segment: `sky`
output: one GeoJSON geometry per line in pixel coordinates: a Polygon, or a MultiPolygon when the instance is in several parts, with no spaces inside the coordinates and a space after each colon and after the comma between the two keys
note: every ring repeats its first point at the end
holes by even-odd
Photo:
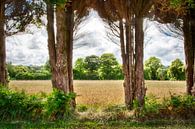
{"type": "MultiPolygon", "coordinates": [[[[15,35],[10,36],[6,38],[6,42],[7,62],[11,62],[16,65],[42,65],[48,60],[47,35],[46,26],[43,26],[38,28],[34,25],[29,25],[26,29],[26,31],[15,35]]],[[[119,62],[121,62],[120,46],[110,41],[106,36],[106,29],[104,23],[95,11],[91,11],[86,19],[79,27],[77,35],[81,35],[82,38],[74,42],[73,58],[73,62],[80,57],[85,57],[94,54],[99,56],[104,53],[112,53],[115,55],[119,62]]],[[[181,39],[177,39],[161,32],[159,30],[155,23],[147,20],[146,19],[144,24],[147,28],[145,32],[145,41],[144,56],[144,60],[145,60],[152,56],[155,56],[161,59],[162,63],[167,66],[175,59],[178,58],[184,61],[183,41],[181,39]]],[[[42,18],[44,25],[47,25],[46,18],[42,18]]]]}

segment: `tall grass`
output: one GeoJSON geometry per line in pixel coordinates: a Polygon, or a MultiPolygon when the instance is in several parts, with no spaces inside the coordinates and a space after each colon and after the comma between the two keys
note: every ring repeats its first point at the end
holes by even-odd
{"type": "MultiPolygon", "coordinates": [[[[123,81],[74,81],[74,87],[75,91],[78,96],[76,98],[77,104],[81,105],[105,107],[112,105],[119,105],[124,104],[124,94],[123,81]]],[[[147,93],[147,95],[153,95],[160,99],[170,96],[170,92],[173,93],[180,95],[185,93],[185,82],[183,81],[146,81],[147,93]]],[[[29,94],[35,94],[41,92],[47,93],[51,93],[52,89],[52,87],[50,81],[11,81],[10,86],[10,88],[19,91],[23,90],[27,92],[29,94]]]]}

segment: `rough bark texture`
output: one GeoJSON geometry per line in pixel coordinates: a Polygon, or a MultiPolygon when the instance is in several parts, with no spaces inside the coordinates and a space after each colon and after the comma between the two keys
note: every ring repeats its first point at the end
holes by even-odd
{"type": "Polygon", "coordinates": [[[190,11],[191,23],[191,30],[192,42],[192,46],[193,60],[192,58],[193,62],[193,67],[192,65],[193,69],[193,86],[191,91],[192,95],[194,95],[195,97],[195,10],[193,7],[190,11]]]}
{"type": "Polygon", "coordinates": [[[184,37],[184,47],[185,53],[186,69],[186,78],[187,90],[187,94],[191,95],[191,91],[193,86],[193,71],[194,73],[193,68],[194,59],[193,56],[193,51],[192,47],[193,49],[192,40],[192,35],[190,34],[191,32],[190,18],[188,14],[184,19],[183,27],[184,37]]]}
{"type": "MultiPolygon", "coordinates": [[[[72,65],[73,49],[73,35],[74,19],[74,14],[72,6],[72,4],[73,3],[69,2],[66,7],[65,16],[65,23],[66,29],[65,33],[66,37],[67,48],[66,50],[67,56],[67,64],[69,84],[69,92],[74,92],[73,81],[73,72],[72,65]]],[[[72,106],[75,107],[76,107],[76,102],[74,99],[72,102],[72,106]]]]}
{"type": "MultiPolygon", "coordinates": [[[[48,45],[50,61],[52,76],[52,83],[53,87],[64,91],[64,93],[74,92],[73,85],[72,61],[73,43],[73,29],[74,19],[72,7],[71,3],[66,3],[66,6],[57,5],[56,8],[56,23],[57,31],[56,40],[55,42],[54,23],[54,5],[47,3],[47,15],[48,23],[47,27],[48,33],[48,45]]],[[[76,104],[75,100],[72,100],[71,103],[72,107],[75,108],[76,104]]]]}
{"type": "Polygon", "coordinates": [[[59,6],[56,7],[56,21],[57,31],[57,35],[56,40],[57,38],[57,43],[56,50],[57,48],[56,55],[57,53],[56,68],[56,72],[57,70],[56,77],[56,88],[63,90],[66,93],[70,92],[69,91],[69,85],[68,68],[68,64],[67,60],[68,56],[66,51],[68,46],[67,47],[66,36],[66,27],[65,22],[66,24],[66,18],[65,9],[64,7],[59,5],[59,6]]]}
{"type": "Polygon", "coordinates": [[[54,6],[52,4],[48,3],[47,4],[47,19],[48,23],[47,26],[48,38],[48,42],[49,58],[51,68],[52,78],[51,77],[52,82],[52,86],[55,87],[57,85],[56,80],[56,73],[57,75],[56,66],[56,53],[55,38],[54,23],[54,6]]]}
{"type": "Polygon", "coordinates": [[[136,55],[135,60],[136,58],[135,65],[135,74],[136,80],[135,84],[136,88],[136,98],[138,102],[140,107],[142,107],[144,104],[144,98],[146,93],[146,89],[144,83],[144,78],[143,65],[144,49],[144,40],[143,23],[143,17],[135,16],[135,42],[136,46],[135,51],[136,55]]]}
{"type": "Polygon", "coordinates": [[[5,18],[4,14],[5,12],[5,4],[4,0],[0,0],[0,35],[1,33],[0,40],[0,85],[5,85],[5,87],[8,83],[7,77],[6,62],[6,51],[5,36],[4,26],[5,18]]]}
{"type": "Polygon", "coordinates": [[[73,92],[74,91],[73,86],[73,81],[72,64],[73,48],[73,29],[74,17],[71,3],[69,3],[66,8],[65,15],[65,17],[66,21],[65,19],[66,24],[65,22],[66,29],[65,34],[66,36],[67,50],[66,49],[67,55],[68,69],[69,85],[70,92],[73,92]]]}
{"type": "MultiPolygon", "coordinates": [[[[120,38],[121,46],[121,50],[123,65],[124,81],[123,87],[124,85],[125,99],[125,103],[127,108],[130,109],[131,109],[132,105],[132,101],[131,88],[130,80],[129,65],[129,61],[127,57],[128,57],[126,50],[124,35],[124,25],[122,21],[120,21],[120,26],[119,24],[120,30],[120,38]]],[[[126,31],[127,33],[130,31],[126,31]]]]}
{"type": "Polygon", "coordinates": [[[131,28],[131,24],[127,22],[123,23],[121,20],[119,26],[120,30],[120,34],[121,50],[123,64],[124,82],[124,86],[125,98],[125,102],[126,106],[129,110],[133,108],[133,101],[135,97],[134,96],[134,87],[135,89],[134,82],[134,63],[134,49],[133,34],[132,34],[133,32],[131,28]]]}

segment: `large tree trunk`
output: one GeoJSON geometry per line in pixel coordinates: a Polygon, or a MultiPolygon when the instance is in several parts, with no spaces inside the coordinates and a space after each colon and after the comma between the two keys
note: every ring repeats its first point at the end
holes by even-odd
{"type": "Polygon", "coordinates": [[[135,81],[136,91],[136,98],[138,102],[140,107],[142,107],[144,104],[144,99],[146,92],[146,90],[144,82],[144,77],[143,66],[144,50],[144,40],[143,23],[143,17],[135,16],[135,42],[136,46],[135,50],[136,55],[135,60],[136,58],[135,65],[135,77],[136,77],[135,79],[136,83],[135,81]]]}
{"type": "Polygon", "coordinates": [[[186,16],[183,21],[184,22],[183,25],[184,41],[185,58],[186,64],[186,78],[187,90],[187,94],[191,95],[192,94],[191,92],[193,85],[193,73],[194,75],[193,66],[194,61],[193,54],[194,54],[193,51],[192,37],[190,29],[191,28],[190,23],[190,17],[188,16],[186,16]]]}
{"type": "Polygon", "coordinates": [[[128,55],[127,55],[125,42],[124,35],[124,26],[123,21],[120,21],[119,25],[120,29],[120,37],[121,49],[121,53],[123,64],[124,81],[123,85],[124,87],[125,99],[125,103],[127,108],[130,109],[132,108],[132,102],[131,87],[130,80],[129,65],[128,55]]]}
{"type": "Polygon", "coordinates": [[[5,36],[4,26],[5,20],[5,15],[4,17],[5,11],[5,4],[4,0],[0,0],[0,35],[1,33],[0,40],[0,85],[2,85],[7,86],[8,82],[7,77],[6,62],[6,51],[5,36]]]}
{"type": "Polygon", "coordinates": [[[191,16],[191,30],[192,44],[192,50],[191,48],[193,55],[193,67],[192,65],[193,69],[193,87],[191,92],[193,93],[191,94],[195,96],[195,9],[193,8],[192,7],[190,11],[192,12],[190,12],[191,16]]]}
{"type": "MultiPolygon", "coordinates": [[[[73,71],[72,66],[73,50],[73,35],[74,19],[74,14],[72,6],[72,2],[69,2],[66,7],[65,16],[66,21],[65,22],[66,29],[65,33],[66,37],[67,48],[66,50],[67,54],[67,59],[68,71],[69,87],[69,92],[74,92],[73,81],[73,71]]],[[[75,107],[76,105],[75,98],[72,102],[72,106],[75,107]]]]}
{"type": "Polygon", "coordinates": [[[59,5],[59,6],[56,7],[56,17],[57,35],[57,43],[56,50],[57,48],[56,55],[57,53],[56,68],[56,88],[59,89],[63,90],[66,93],[68,93],[70,89],[69,90],[69,85],[68,68],[68,60],[67,62],[68,56],[66,51],[68,46],[67,47],[66,36],[66,17],[65,9],[64,7],[59,5]]]}
{"type": "Polygon", "coordinates": [[[67,55],[68,69],[69,85],[70,92],[73,92],[74,91],[73,86],[73,81],[72,64],[73,48],[73,30],[74,16],[72,7],[72,3],[70,1],[66,7],[65,16],[66,21],[65,22],[66,29],[65,33],[66,37],[66,41],[65,41],[67,44],[67,51],[66,49],[67,55]]]}
{"type": "Polygon", "coordinates": [[[48,2],[47,5],[47,18],[48,24],[47,24],[48,40],[48,44],[49,58],[51,69],[52,76],[51,81],[52,79],[52,85],[53,87],[57,86],[56,77],[57,72],[56,69],[56,49],[55,38],[54,23],[54,5],[48,2]]]}
{"type": "MultiPolygon", "coordinates": [[[[74,92],[73,85],[72,61],[73,49],[73,31],[74,17],[72,8],[71,3],[66,4],[66,7],[61,6],[57,6],[56,9],[56,18],[57,34],[56,38],[57,42],[55,41],[54,24],[54,7],[52,4],[48,3],[47,7],[48,23],[47,30],[48,28],[48,45],[50,61],[51,66],[52,78],[52,83],[53,87],[62,90],[66,93],[74,92]]],[[[75,99],[71,100],[71,105],[74,109],[76,105],[75,99]]]]}
{"type": "Polygon", "coordinates": [[[133,31],[131,29],[131,24],[126,22],[124,27],[124,24],[121,20],[119,24],[120,30],[120,34],[121,50],[123,65],[124,80],[124,84],[125,100],[126,107],[130,110],[133,108],[133,101],[135,97],[134,96],[134,50],[133,33],[132,35],[133,31]],[[126,37],[126,41],[125,39],[124,37],[126,37]],[[125,34],[124,32],[125,29],[125,34]]]}

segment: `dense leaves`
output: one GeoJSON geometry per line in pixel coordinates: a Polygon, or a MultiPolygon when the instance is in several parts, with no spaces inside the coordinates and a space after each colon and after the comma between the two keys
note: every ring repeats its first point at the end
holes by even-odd
{"type": "MultiPolygon", "coordinates": [[[[164,118],[169,119],[193,119],[195,116],[195,97],[193,96],[185,96],[175,95],[171,95],[171,97],[169,98],[165,98],[161,101],[160,101],[154,96],[152,96],[146,97],[146,101],[144,109],[141,111],[140,112],[138,111],[136,115],[143,118],[148,119],[164,118]]],[[[135,109],[136,111],[136,106],[135,109]]]]}
{"type": "Polygon", "coordinates": [[[177,59],[173,61],[172,62],[170,66],[165,66],[161,63],[160,59],[159,59],[155,57],[153,57],[149,58],[149,59],[145,61],[144,74],[146,80],[185,80],[185,68],[183,62],[179,59],[177,59]]]}
{"type": "Polygon", "coordinates": [[[8,71],[9,75],[9,78],[12,80],[49,80],[51,77],[51,75],[50,71],[48,67],[49,67],[47,63],[43,66],[27,66],[17,65],[13,65],[10,63],[8,63],[7,66],[8,71]]]}
{"type": "Polygon", "coordinates": [[[55,90],[49,95],[48,96],[38,95],[28,95],[23,92],[16,92],[4,87],[0,86],[0,117],[1,115],[0,121],[4,121],[23,120],[31,120],[46,119],[53,120],[67,118],[65,117],[70,116],[73,111],[71,108],[70,103],[71,99],[75,98],[76,97],[74,93],[65,94],[61,91],[55,90]]]}
{"type": "Polygon", "coordinates": [[[13,120],[18,119],[16,120],[27,119],[36,119],[41,116],[40,115],[43,110],[43,105],[41,101],[38,97],[34,96],[29,96],[27,95],[23,92],[15,92],[8,89],[4,87],[0,86],[0,114],[1,118],[0,120],[13,120]]]}
{"type": "Polygon", "coordinates": [[[173,61],[170,66],[168,70],[168,74],[171,80],[184,80],[185,78],[185,70],[183,62],[180,61],[182,60],[177,59],[173,61]]]}
{"type": "MultiPolygon", "coordinates": [[[[119,80],[123,79],[123,76],[122,67],[112,53],[106,53],[104,54],[103,54],[99,57],[95,55],[88,56],[84,58],[78,58],[75,63],[73,71],[75,80],[119,80]]],[[[155,57],[152,57],[145,61],[144,74],[144,76],[146,80],[185,80],[185,70],[183,62],[181,60],[177,59],[172,62],[170,66],[165,66],[162,64],[160,59],[155,57]]],[[[11,80],[47,80],[51,79],[51,68],[48,60],[43,66],[29,66],[17,65],[13,65],[10,63],[7,64],[8,73],[10,81],[11,80]]]]}
{"type": "Polygon", "coordinates": [[[106,53],[102,55],[99,57],[95,55],[87,56],[85,59],[81,58],[77,59],[76,63],[75,61],[74,72],[74,79],[81,80],[114,80],[118,80],[123,78],[122,69],[117,60],[114,56],[114,55],[110,53],[106,53]]]}
{"type": "Polygon", "coordinates": [[[159,59],[155,57],[153,57],[149,58],[149,59],[145,61],[145,69],[148,71],[145,72],[147,79],[151,80],[155,80],[159,79],[158,76],[158,72],[156,71],[160,71],[157,69],[162,69],[163,67],[162,63],[161,63],[160,59],[159,59]]]}

